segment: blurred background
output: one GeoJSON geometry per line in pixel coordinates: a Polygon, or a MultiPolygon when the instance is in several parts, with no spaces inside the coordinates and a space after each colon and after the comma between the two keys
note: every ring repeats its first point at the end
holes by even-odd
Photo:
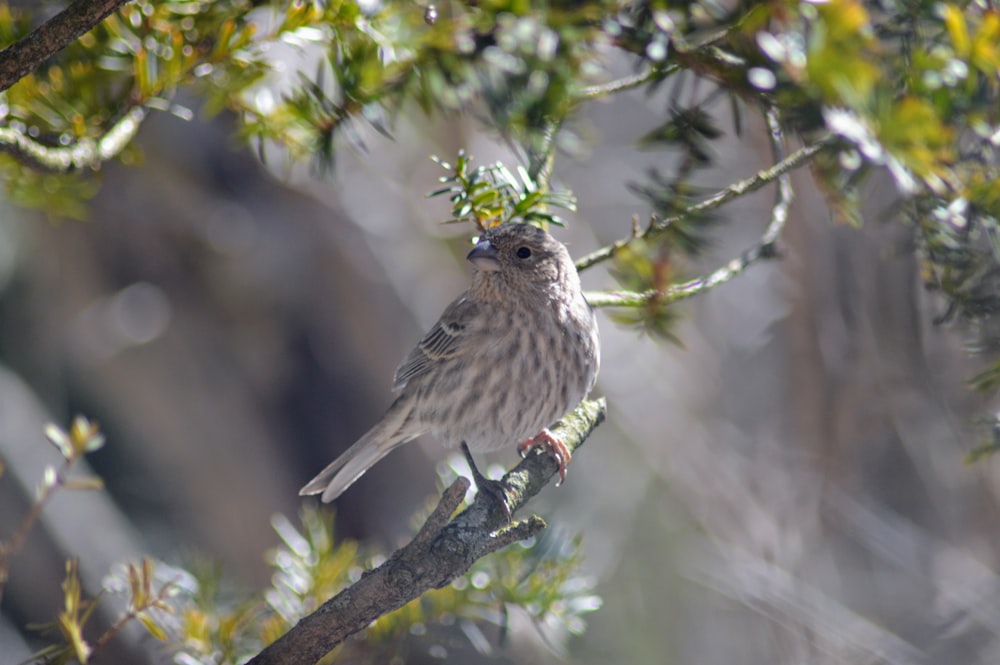
{"type": "MultiPolygon", "coordinates": [[[[1,663],[18,663],[31,652],[16,627],[50,618],[60,608],[63,559],[77,555],[90,594],[114,564],[146,554],[180,565],[200,556],[219,563],[234,587],[261,588],[271,575],[262,554],[278,541],[268,521],[274,513],[298,514],[298,488],[372,424],[391,401],[391,376],[400,359],[468,280],[468,228],[441,225],[447,202],[425,199],[442,173],[428,155],[452,156],[463,146],[480,163],[514,159],[502,142],[480,134],[474,121],[403,117],[393,141],[370,136],[365,153],[343,149],[329,177],[278,167],[272,173],[249,151],[234,146],[228,120],[185,122],[165,114],[152,117],[140,133],[143,166],[108,165],[87,222],[51,220],[7,206],[0,216],[0,453],[9,466],[0,484],[0,525],[6,534],[26,511],[45,464],[55,462],[41,431],[83,413],[99,422],[109,445],[88,459],[108,491],[60,494],[13,564],[0,624],[1,663]]],[[[973,421],[988,409],[963,383],[972,371],[960,331],[931,325],[940,306],[922,292],[906,228],[888,221],[894,188],[871,181],[864,229],[836,225],[806,173],[795,174],[796,195],[780,261],[759,264],[734,281],[680,306],[679,345],[655,341],[600,316],[604,356],[596,395],[607,395],[610,416],[575,458],[565,486],[548,488],[530,505],[558,534],[582,535],[586,568],[605,604],[588,618],[587,633],[568,642],[571,663],[757,663],[993,663],[1000,662],[996,462],[965,465],[962,456],[982,436],[973,421]]],[[[580,126],[591,142],[581,154],[557,159],[554,179],[579,197],[579,211],[557,235],[576,257],[628,234],[632,216],[649,212],[627,188],[663,157],[635,150],[635,140],[656,125],[664,101],[635,93],[590,106],[580,126]]],[[[435,440],[423,440],[389,455],[336,503],[339,534],[389,550],[408,539],[413,518],[439,486],[435,467],[450,453],[435,440]]],[[[755,243],[767,224],[773,192],[766,190],[726,207],[711,249],[691,274],[707,273],[755,243]]],[[[700,185],[713,191],[770,164],[767,136],[751,122],[741,137],[731,132],[700,185]]],[[[517,663],[559,662],[530,629],[517,631],[498,657],[517,663]]],[[[156,662],[156,651],[136,633],[104,655],[104,662],[156,662]]],[[[588,289],[613,286],[602,266],[583,274],[588,289]]],[[[513,448],[491,459],[509,466],[516,458],[513,448]]]]}

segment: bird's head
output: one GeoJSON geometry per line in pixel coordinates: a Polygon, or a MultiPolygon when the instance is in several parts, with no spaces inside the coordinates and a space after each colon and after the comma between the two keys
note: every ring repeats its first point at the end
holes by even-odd
{"type": "Polygon", "coordinates": [[[515,287],[520,286],[538,287],[559,282],[566,279],[568,273],[575,275],[575,270],[566,247],[542,229],[522,223],[507,223],[488,230],[481,236],[478,243],[466,257],[473,265],[477,273],[476,280],[501,281],[515,287]]]}

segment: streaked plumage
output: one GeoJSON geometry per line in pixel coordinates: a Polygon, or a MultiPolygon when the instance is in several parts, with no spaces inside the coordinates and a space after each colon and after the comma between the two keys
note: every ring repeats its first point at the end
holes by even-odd
{"type": "Polygon", "coordinates": [[[300,491],[302,495],[321,494],[324,503],[335,499],[369,468],[396,447],[427,432],[451,447],[465,442],[472,450],[487,451],[533,439],[578,404],[592,388],[599,368],[599,342],[595,316],[583,297],[577,272],[566,248],[542,229],[512,222],[488,230],[467,257],[475,267],[471,287],[445,309],[439,320],[409,354],[397,370],[393,388],[400,393],[379,422],[300,491]]]}

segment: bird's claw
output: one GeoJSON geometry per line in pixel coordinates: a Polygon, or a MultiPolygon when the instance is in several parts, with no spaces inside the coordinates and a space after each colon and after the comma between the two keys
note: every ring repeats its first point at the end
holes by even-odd
{"type": "Polygon", "coordinates": [[[539,434],[518,444],[517,448],[522,458],[527,456],[528,452],[533,448],[540,447],[558,463],[559,480],[555,486],[560,486],[565,480],[567,473],[568,466],[571,460],[571,452],[568,446],[560,439],[555,436],[547,429],[543,429],[539,434]]]}

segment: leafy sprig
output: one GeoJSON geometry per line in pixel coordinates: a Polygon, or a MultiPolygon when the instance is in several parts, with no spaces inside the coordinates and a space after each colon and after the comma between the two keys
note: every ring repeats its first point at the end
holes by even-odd
{"type": "Polygon", "coordinates": [[[516,167],[516,174],[500,162],[490,165],[472,166],[472,158],[461,150],[452,164],[437,157],[431,158],[449,173],[438,178],[444,186],[430,193],[429,197],[447,196],[452,205],[452,216],[448,223],[470,222],[480,231],[511,221],[518,221],[543,225],[551,224],[561,226],[565,224],[563,218],[553,213],[550,208],[560,208],[571,212],[576,210],[576,200],[572,193],[566,190],[552,191],[536,183],[522,166],[516,167]]]}

